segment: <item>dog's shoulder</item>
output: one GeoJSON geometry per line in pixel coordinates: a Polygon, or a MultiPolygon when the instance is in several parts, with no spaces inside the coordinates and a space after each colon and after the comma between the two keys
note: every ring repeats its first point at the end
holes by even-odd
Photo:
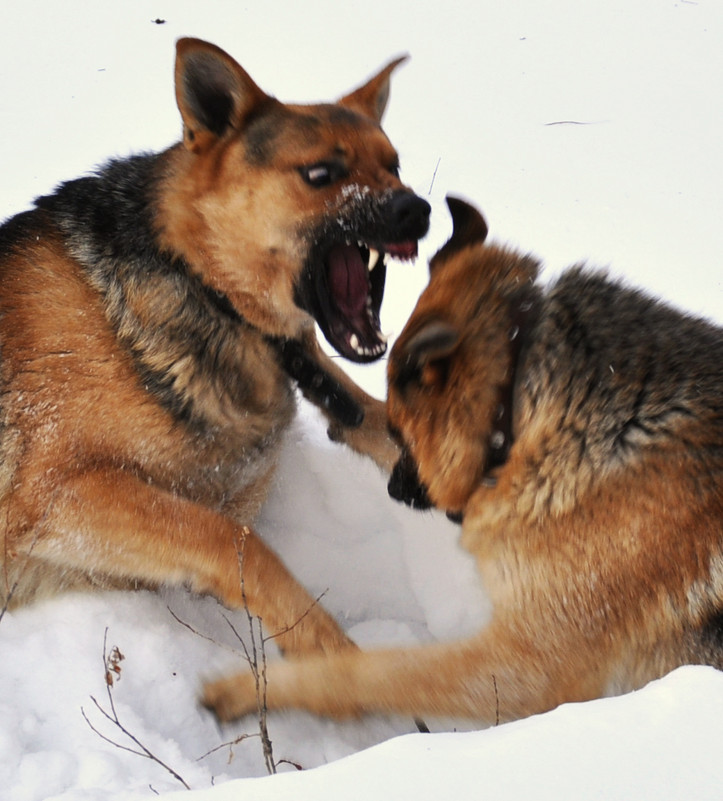
{"type": "Polygon", "coordinates": [[[157,226],[157,196],[164,172],[166,153],[137,155],[110,161],[94,173],[61,184],[53,193],[36,199],[35,209],[12,218],[0,231],[0,254],[12,252],[20,256],[38,239],[52,240],[61,257],[74,263],[78,279],[91,287],[96,293],[120,348],[131,358],[144,388],[177,420],[197,425],[216,424],[232,409],[242,415],[255,414],[288,417],[293,407],[291,384],[262,335],[237,314],[225,297],[204,284],[180,255],[162,249],[157,226]]]}
{"type": "Polygon", "coordinates": [[[74,257],[99,278],[103,269],[133,259],[142,261],[152,267],[158,265],[161,261],[153,224],[156,215],[155,194],[162,171],[164,154],[140,154],[110,161],[91,174],[62,183],[54,192],[36,199],[35,206],[49,215],[49,219],[63,234],[74,257]]]}

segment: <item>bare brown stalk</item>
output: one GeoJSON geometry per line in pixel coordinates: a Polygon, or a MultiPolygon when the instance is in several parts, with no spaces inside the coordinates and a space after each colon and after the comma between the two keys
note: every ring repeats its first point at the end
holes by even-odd
{"type": "Polygon", "coordinates": [[[110,712],[106,709],[91,695],[91,699],[97,709],[105,719],[112,723],[119,731],[133,743],[135,747],[131,747],[118,742],[102,733],[90,720],[83,707],[81,707],[81,714],[92,731],[102,739],[119,749],[151,760],[166,770],[187,789],[191,789],[184,779],[174,770],[153,753],[120,722],[115,705],[112,690],[121,673],[120,662],[124,658],[119,649],[115,645],[108,656],[107,647],[108,628],[106,627],[104,635],[103,648],[103,669],[110,712]]]}
{"type": "Polygon", "coordinates": [[[225,748],[229,748],[230,752],[228,762],[230,763],[233,758],[233,747],[248,739],[261,736],[258,732],[251,734],[243,734],[230,741],[218,745],[212,748],[195,760],[200,762],[213,754],[225,748]]]}
{"type": "Polygon", "coordinates": [[[273,750],[268,728],[266,653],[262,619],[251,614],[246,597],[243,564],[245,537],[248,533],[248,529],[244,527],[241,542],[236,542],[242,598],[249,626],[251,649],[249,650],[232,625],[231,627],[239,640],[244,650],[245,656],[254,677],[257,706],[258,722],[263,754],[266,767],[269,774],[276,774],[276,765],[273,755],[273,750]],[[257,623],[259,643],[257,647],[254,619],[257,623]]]}

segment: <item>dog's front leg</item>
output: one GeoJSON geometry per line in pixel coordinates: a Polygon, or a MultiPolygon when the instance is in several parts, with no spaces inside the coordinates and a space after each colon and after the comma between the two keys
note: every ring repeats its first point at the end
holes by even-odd
{"type": "Polygon", "coordinates": [[[321,409],[329,423],[328,433],[332,440],[345,444],[357,452],[372,459],[387,475],[391,472],[400,455],[398,447],[389,433],[385,403],[371,396],[359,387],[321,348],[314,334],[311,332],[303,338],[303,345],[307,354],[318,366],[321,371],[333,379],[349,397],[362,411],[363,417],[360,423],[351,423],[335,413],[334,406],[308,392],[304,394],[321,409]]]}
{"type": "MultiPolygon", "coordinates": [[[[496,627],[468,640],[412,648],[349,652],[267,665],[267,703],[268,709],[297,708],[339,719],[357,717],[363,714],[391,714],[415,717],[456,717],[492,724],[546,711],[565,701],[586,700],[600,695],[599,677],[585,671],[581,660],[595,656],[579,642],[574,649],[544,647],[504,627],[496,627]]],[[[248,672],[206,683],[202,702],[222,720],[232,720],[256,709],[255,684],[248,672]]]]}
{"type": "Polygon", "coordinates": [[[266,631],[286,654],[301,655],[316,651],[329,652],[354,646],[336,623],[294,579],[280,560],[248,526],[239,525],[229,518],[146,482],[125,470],[101,469],[71,476],[55,488],[48,502],[33,549],[33,558],[47,561],[55,568],[79,569],[106,579],[105,584],[138,582],[147,586],[187,585],[197,592],[212,594],[230,609],[246,607],[262,620],[266,631]]]}

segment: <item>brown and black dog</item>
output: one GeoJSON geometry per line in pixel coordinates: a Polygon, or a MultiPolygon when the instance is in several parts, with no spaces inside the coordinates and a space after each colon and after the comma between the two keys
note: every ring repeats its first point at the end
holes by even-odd
{"type": "Polygon", "coordinates": [[[251,529],[276,463],[282,436],[294,413],[296,384],[326,412],[338,436],[388,469],[398,456],[387,432],[384,405],[363,393],[322,353],[314,332],[315,321],[341,356],[364,363],[382,356],[386,346],[378,327],[385,279],[385,255],[410,260],[428,227],[429,205],[400,182],[398,156],[380,126],[396,61],[336,104],[286,105],[263,92],[228,54],[207,42],[183,38],[176,47],[176,97],[183,123],[183,141],[161,153],[112,161],[93,175],[66,183],[0,229],[0,609],[67,587],[127,587],[184,584],[236,608],[246,600],[285,651],[335,650],[350,643],[338,626],[304,591],[251,529]]]}
{"type": "MultiPolygon", "coordinates": [[[[268,666],[268,707],[298,707],[337,717],[383,712],[466,717],[487,722],[519,718],[566,703],[631,690],[687,662],[723,667],[723,329],[688,316],[594,272],[574,267],[546,290],[535,283],[540,265],[535,259],[486,242],[487,227],[479,212],[462,201],[449,199],[455,229],[450,240],[430,262],[430,282],[392,351],[388,368],[388,414],[404,453],[390,480],[390,494],[419,507],[430,503],[463,516],[462,543],[474,556],[494,608],[491,623],[471,639],[423,647],[337,654],[268,666]]],[[[255,708],[254,684],[243,675],[208,684],[204,701],[226,720],[255,708]]]]}

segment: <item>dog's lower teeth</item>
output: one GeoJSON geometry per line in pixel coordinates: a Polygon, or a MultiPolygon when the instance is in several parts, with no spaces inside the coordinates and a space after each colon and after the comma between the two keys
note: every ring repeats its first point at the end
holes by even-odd
{"type": "Polygon", "coordinates": [[[349,345],[359,356],[372,357],[377,357],[383,354],[386,349],[387,337],[380,333],[377,334],[382,342],[372,347],[365,347],[361,345],[358,336],[355,334],[351,334],[349,340],[349,345]]]}

